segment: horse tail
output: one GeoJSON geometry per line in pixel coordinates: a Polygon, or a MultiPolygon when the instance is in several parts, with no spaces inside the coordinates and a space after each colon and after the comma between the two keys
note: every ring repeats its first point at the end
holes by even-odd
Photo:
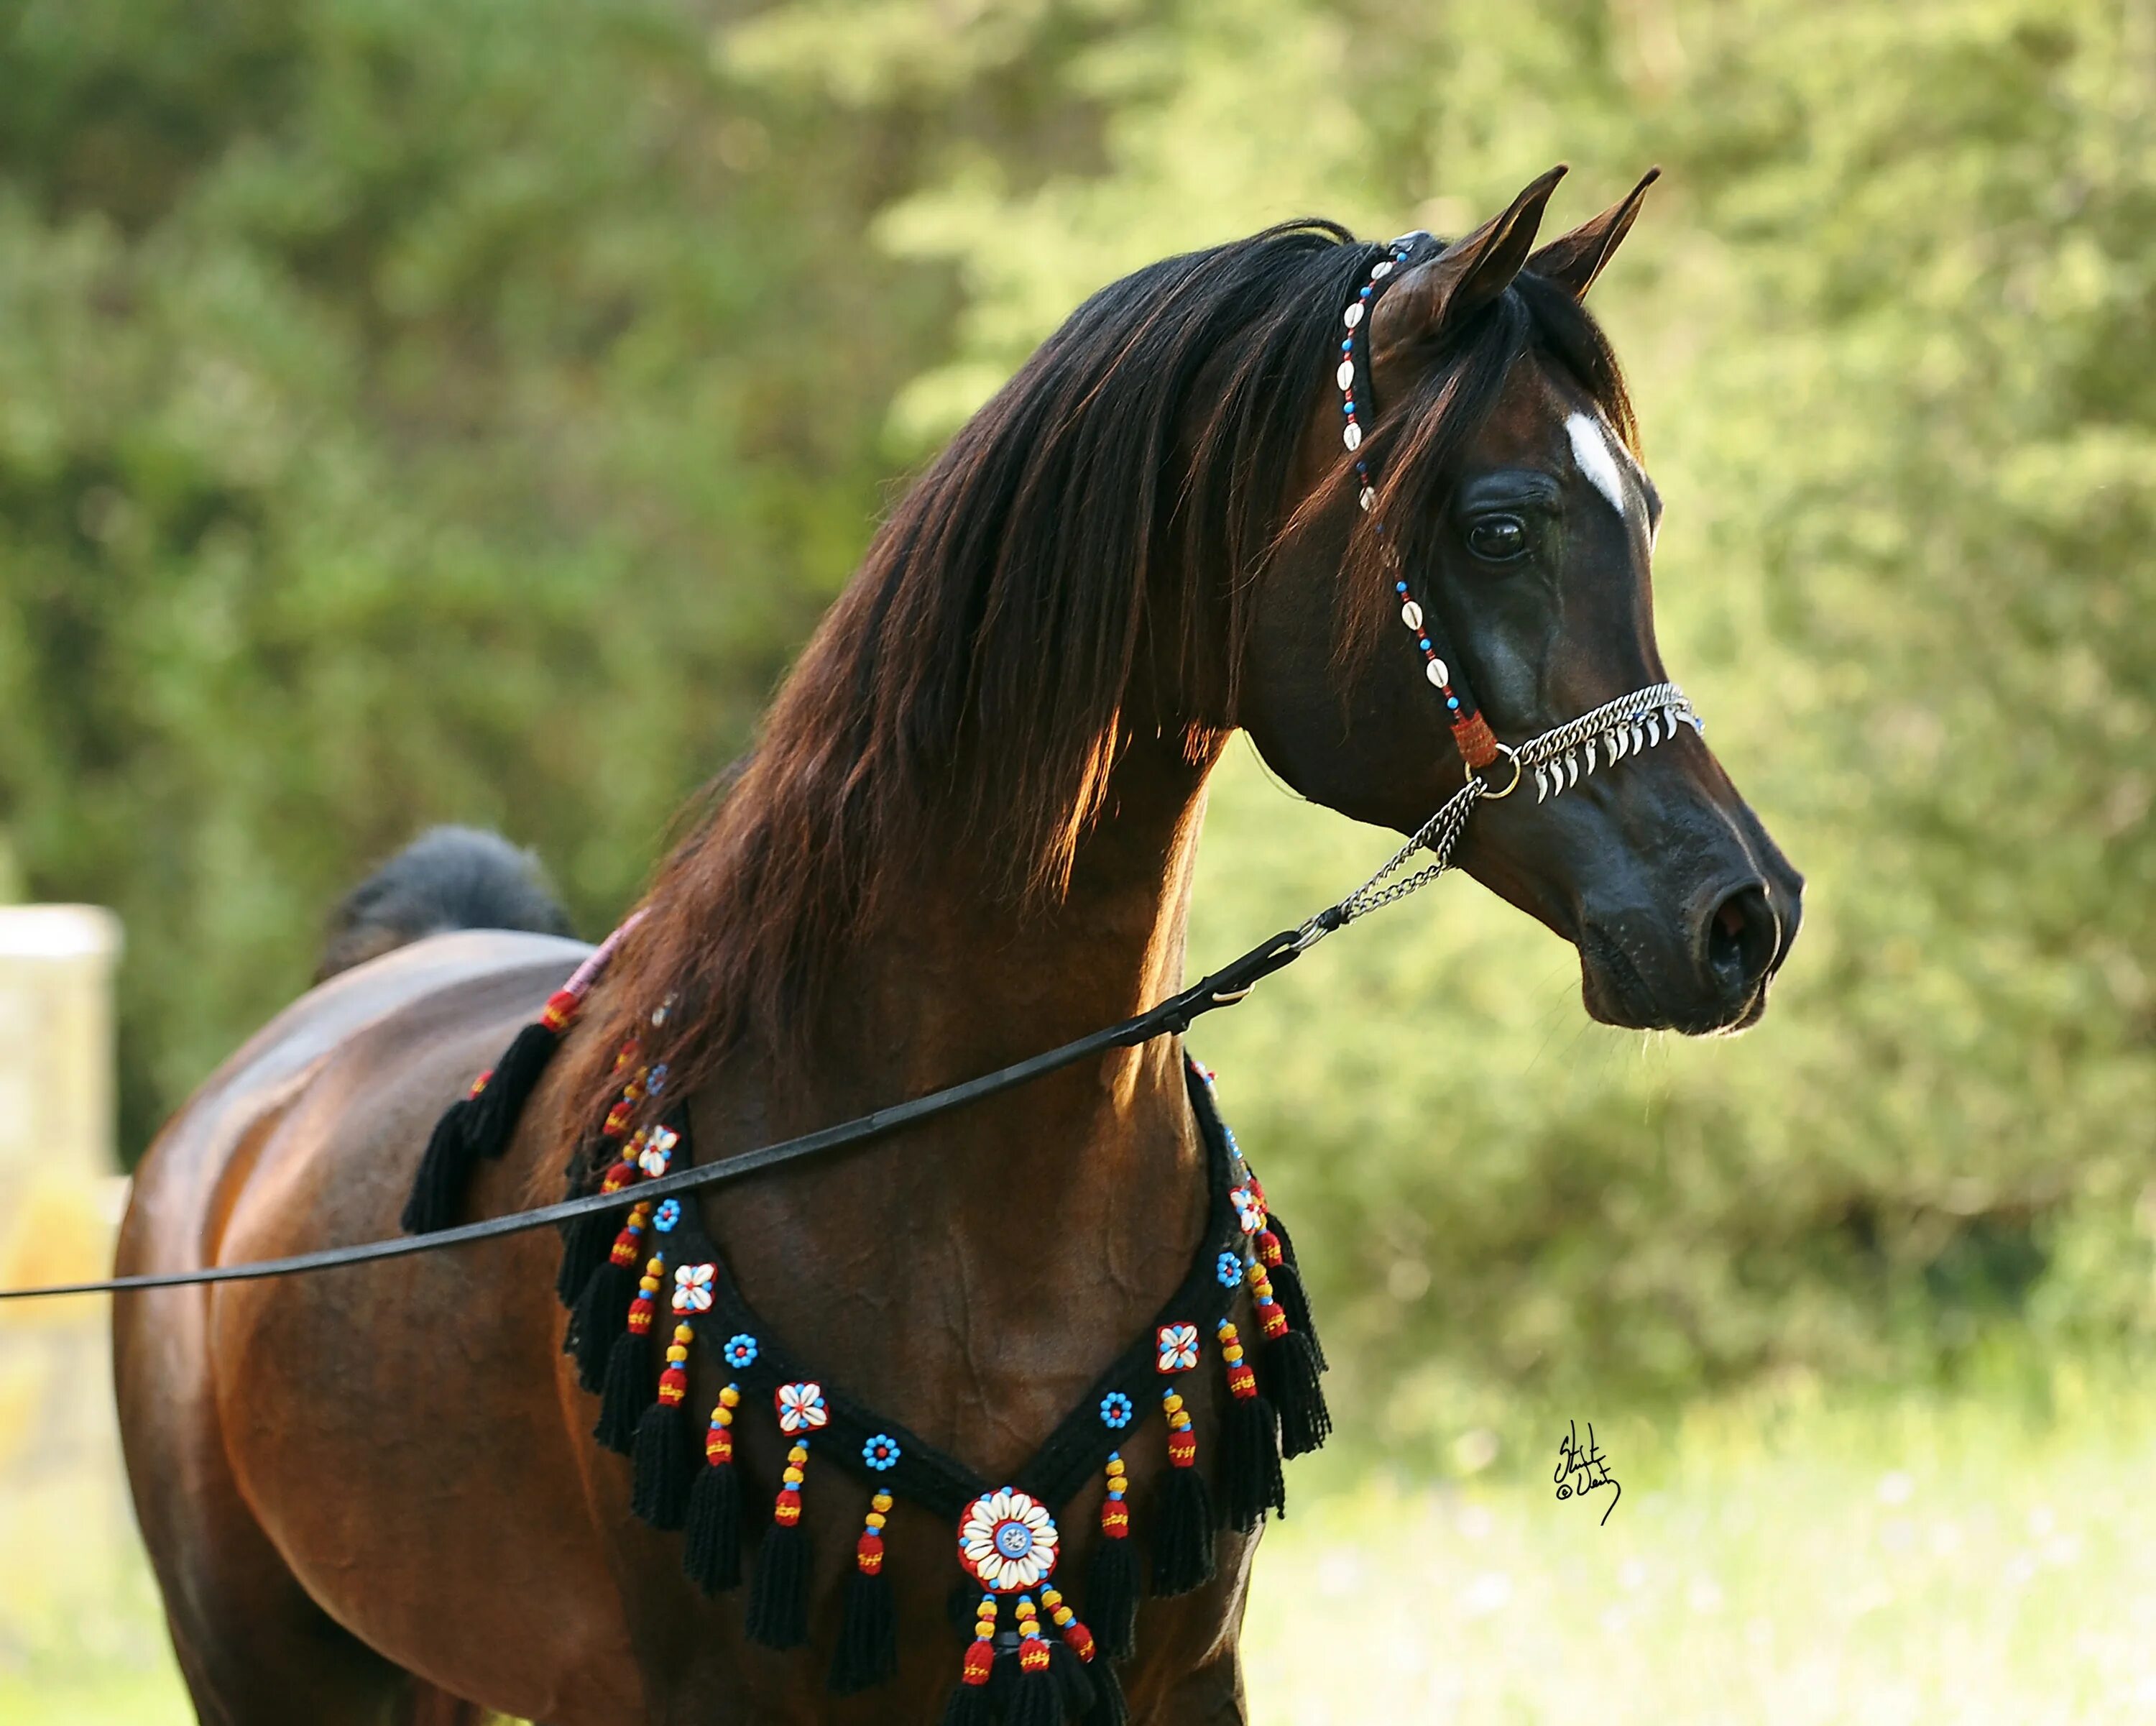
{"type": "Polygon", "coordinates": [[[567,936],[573,932],[534,853],[516,848],[496,834],[446,824],[431,829],[375,871],[337,906],[315,978],[316,983],[431,934],[474,928],[509,929],[567,936]]]}

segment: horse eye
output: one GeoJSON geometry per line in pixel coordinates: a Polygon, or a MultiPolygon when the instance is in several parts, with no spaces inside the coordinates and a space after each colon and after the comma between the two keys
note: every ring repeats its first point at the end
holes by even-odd
{"type": "Polygon", "coordinates": [[[1518,516],[1506,515],[1481,516],[1469,527],[1466,537],[1469,547],[1479,558],[1495,562],[1511,562],[1523,555],[1528,547],[1525,525],[1518,516]]]}

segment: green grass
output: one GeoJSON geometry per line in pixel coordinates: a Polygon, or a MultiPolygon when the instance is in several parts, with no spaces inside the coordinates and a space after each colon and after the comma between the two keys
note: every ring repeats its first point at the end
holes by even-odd
{"type": "MultiPolygon", "coordinates": [[[[1622,1723],[2046,1723],[2156,1720],[2156,1515],[2142,1488],[2156,1441],[2156,1399],[2118,1383],[2059,1373],[2039,1414],[2010,1396],[1827,1404],[1788,1394],[1697,1410],[1665,1427],[1622,1416],[1595,1426],[1625,1492],[1604,1526],[1605,1497],[1560,1503],[1548,1482],[1555,1446],[1466,1447],[1479,1472],[1443,1487],[1349,1477],[1344,1460],[1299,1467],[1296,1514],[1265,1537],[1246,1636],[1253,1718],[1261,1726],[1322,1726],[1325,1722],[1622,1723]]],[[[177,1726],[188,1719],[138,1560],[126,1554],[99,1569],[77,1551],[54,1566],[12,1559],[0,1586],[0,1718],[13,1726],[177,1726]],[[65,1598],[39,1597],[44,1575],[60,1579],[65,1598]]]]}
{"type": "Polygon", "coordinates": [[[1465,1486],[1432,1489],[1372,1482],[1327,1496],[1266,1540],[1249,1621],[1250,1680],[1256,1722],[1315,1726],[1334,1721],[1640,1723],[2008,1723],[2156,1721],[2156,1518],[2142,1489],[2156,1431],[2156,1409],[2145,1397],[2072,1395],[2065,1418],[2038,1425],[2003,1402],[1917,1402],[1835,1411],[1748,1405],[1697,1412],[1665,1439],[1628,1422],[1596,1428],[1626,1492],[1602,1525],[1606,1492],[1584,1503],[1554,1499],[1555,1429],[1546,1455],[1502,1458],[1465,1486]]]}

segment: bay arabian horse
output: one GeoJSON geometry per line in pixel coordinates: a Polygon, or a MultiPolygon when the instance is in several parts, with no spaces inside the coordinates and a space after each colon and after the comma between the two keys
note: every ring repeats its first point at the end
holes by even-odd
{"type": "MultiPolygon", "coordinates": [[[[658,872],[649,907],[532,1099],[509,1155],[484,1166],[463,1214],[485,1215],[559,1199],[566,1151],[608,1100],[610,1052],[658,1000],[676,999],[666,1051],[707,1162],[998,1067],[1134,1013],[1177,989],[1207,779],[1238,727],[1297,792],[1369,824],[1413,831],[1463,773],[1343,459],[1334,368],[1342,310],[1382,253],[1327,223],[1301,223],[1152,265],[1096,294],[956,437],[896,508],[777,697],[754,752],[658,872]]],[[[562,1354],[554,1235],[546,1230],[379,1266],[118,1299],[116,1372],[127,1466],[181,1666],[201,1719],[228,1726],[520,1718],[553,1725],[934,1720],[963,1641],[946,1608],[958,1574],[950,1527],[901,1500],[891,1518],[901,1665],[893,1685],[849,1700],[826,1693],[821,1663],[750,1644],[738,1594],[709,1601],[681,1575],[675,1543],[630,1515],[629,1464],[592,1441],[593,1405],[562,1354]]],[[[1185,1274],[1207,1202],[1178,1039],[1116,1052],[904,1133],[703,1195],[703,1218],[751,1301],[834,1382],[992,1476],[1024,1458],[1185,1274]]],[[[1650,556],[1659,516],[1614,356],[1579,303],[1637,209],[1640,193],[1540,250],[1531,249],[1554,172],[1480,230],[1402,275],[1373,314],[1371,459],[1394,545],[1438,612],[1500,737],[1522,738],[1664,676],[1650,619],[1650,556]]],[[[235,1262],[392,1235],[430,1127],[588,951],[557,935],[480,928],[429,935],[331,977],[258,1033],[178,1112],[140,1167],[117,1256],[121,1273],[235,1262]]],[[[1460,853],[1467,872],[1578,948],[1587,1010],[1605,1023],[1702,1034],[1750,1025],[1797,928],[1801,883],[1703,743],[1690,732],[1556,799],[1484,800],[1460,853]]],[[[1209,1585],[1144,1607],[1125,1682],[1133,1720],[1177,1723],[1244,1718],[1237,1641],[1255,1539],[1226,1533],[1209,1585]]],[[[860,1514],[850,1494],[811,1492],[813,1638],[827,1653],[860,1514]]],[[[776,1480],[780,1441],[764,1421],[742,1439],[747,1478],[776,1480]]],[[[1161,1469],[1156,1445],[1131,1460],[1134,1512],[1161,1469]]],[[[1055,1506],[1082,1560],[1096,1505],[1055,1506]]],[[[458,922],[502,922],[482,883],[458,922]]]]}

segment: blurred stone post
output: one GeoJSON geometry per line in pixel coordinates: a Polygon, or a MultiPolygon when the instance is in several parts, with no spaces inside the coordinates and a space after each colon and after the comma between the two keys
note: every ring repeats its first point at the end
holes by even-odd
{"type": "MultiPolygon", "coordinates": [[[[0,906],[0,1286],[15,1287],[105,1275],[125,1185],[114,1153],[112,972],[121,944],[118,920],[105,909],[80,906],[0,906]]],[[[34,1649],[75,1641],[108,1594],[115,1568],[131,1564],[133,1533],[123,1494],[112,1411],[106,1299],[91,1297],[0,1304],[0,1549],[37,1562],[13,1567],[38,1577],[35,1591],[0,1577],[0,1642],[34,1649]]]]}

